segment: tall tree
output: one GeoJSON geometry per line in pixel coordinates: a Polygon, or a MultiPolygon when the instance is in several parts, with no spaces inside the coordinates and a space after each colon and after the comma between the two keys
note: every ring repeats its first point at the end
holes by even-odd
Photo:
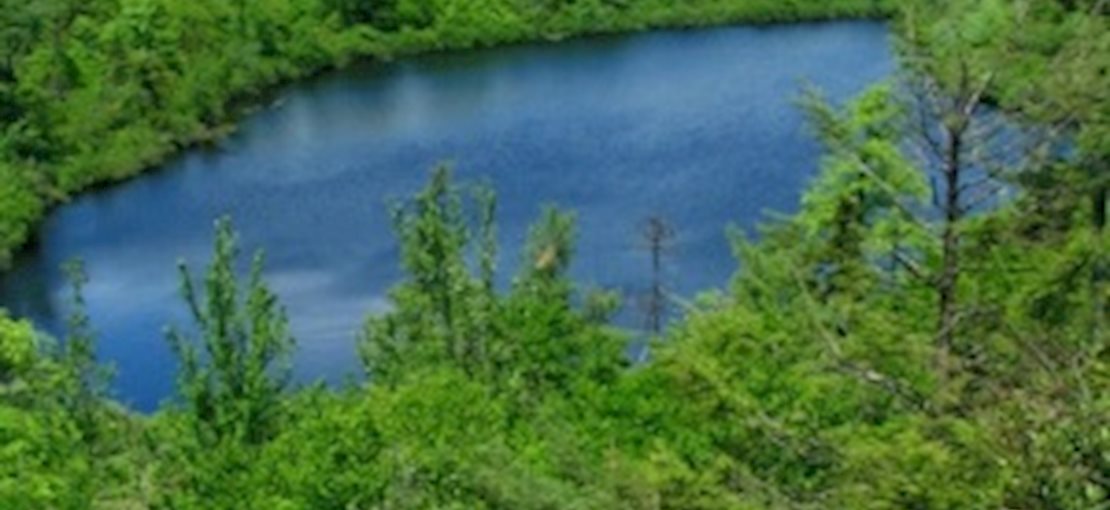
{"type": "Polygon", "coordinates": [[[262,279],[264,257],[260,252],[254,256],[246,285],[241,287],[235,268],[238,257],[237,239],[229,219],[217,220],[214,255],[204,278],[203,294],[197,293],[192,275],[184,261],[180,265],[182,293],[193,319],[199,342],[174,327],[167,332],[170,342],[180,361],[179,390],[202,441],[232,441],[250,443],[259,443],[273,434],[281,407],[282,395],[288,384],[290,354],[294,346],[285,314],[276,297],[262,279]]]}
{"type": "Polygon", "coordinates": [[[382,381],[398,375],[401,367],[414,362],[442,361],[456,364],[469,372],[477,371],[482,361],[475,357],[487,350],[482,344],[489,339],[476,336],[486,328],[478,327],[471,309],[477,299],[488,303],[488,294],[492,289],[493,254],[492,231],[492,200],[483,207],[487,228],[479,257],[484,276],[480,280],[472,276],[465,257],[472,238],[466,218],[463,197],[458,187],[452,183],[450,170],[444,165],[434,170],[428,184],[409,202],[399,202],[393,205],[394,230],[400,242],[401,258],[408,279],[390,292],[397,309],[392,313],[368,319],[360,343],[360,352],[371,377],[382,381]]]}
{"type": "Polygon", "coordinates": [[[652,216],[647,220],[643,229],[642,240],[650,256],[651,282],[645,301],[648,330],[654,335],[659,335],[662,331],[664,322],[667,315],[668,300],[663,280],[663,257],[671,249],[675,234],[673,228],[662,218],[658,216],[652,216]]]}
{"type": "Polygon", "coordinates": [[[98,364],[96,356],[96,342],[84,295],[84,288],[88,281],[82,262],[74,260],[66,264],[64,268],[71,286],[70,314],[67,319],[67,334],[61,346],[60,365],[65,370],[66,380],[63,394],[64,406],[74,418],[84,440],[91,444],[98,439],[100,411],[107,400],[111,372],[110,368],[98,364]]]}

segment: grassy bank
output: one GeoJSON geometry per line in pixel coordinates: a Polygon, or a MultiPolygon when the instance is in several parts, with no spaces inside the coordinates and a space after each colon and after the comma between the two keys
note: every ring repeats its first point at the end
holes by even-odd
{"type": "Polygon", "coordinates": [[[84,190],[132,177],[190,145],[218,137],[275,86],[363,58],[385,59],[431,51],[463,49],[537,40],[555,40],[590,34],[628,32],[668,27],[690,27],[736,23],[765,23],[882,16],[886,2],[870,0],[813,1],[709,0],[679,2],[670,0],[524,2],[520,0],[462,0],[357,2],[350,0],[267,0],[263,2],[222,2],[207,0],[185,3],[168,0],[46,0],[4,8],[0,21],[11,36],[4,41],[11,56],[0,64],[0,117],[4,120],[0,142],[0,269],[9,264],[13,253],[28,242],[47,210],[84,190]]]}

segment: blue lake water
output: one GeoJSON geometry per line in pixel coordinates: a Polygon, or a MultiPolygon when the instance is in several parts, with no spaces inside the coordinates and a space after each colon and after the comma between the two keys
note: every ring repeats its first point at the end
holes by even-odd
{"type": "Polygon", "coordinates": [[[115,390],[119,399],[145,411],[172,395],[176,366],[163,335],[165,325],[189,323],[178,290],[176,261],[183,257],[199,270],[208,259],[214,218],[229,213],[240,231],[245,251],[265,247],[268,257],[267,278],[283,300],[299,343],[294,367],[299,379],[337,381],[359,371],[353,339],[366,315],[387,308],[386,292],[401,276],[385,203],[389,197],[406,196],[419,188],[436,162],[451,161],[460,181],[487,181],[498,192],[503,271],[512,271],[528,226],[545,203],[576,210],[580,234],[573,274],[581,284],[620,290],[629,304],[620,320],[632,327],[643,325],[634,302],[650,278],[650,264],[639,237],[645,218],[657,214],[672,223],[678,237],[667,259],[667,284],[682,295],[724,287],[737,267],[724,233],[729,223],[750,229],[770,211],[791,212],[821,157],[794,102],[807,82],[836,99],[848,98],[895,70],[886,27],[876,22],[835,23],[662,32],[418,57],[387,64],[367,63],[288,87],[273,107],[244,119],[238,132],[212,147],[189,150],[162,167],[132,181],[82,196],[53,212],[39,232],[39,240],[0,281],[0,304],[54,334],[61,333],[68,293],[59,266],[68,259],[83,258],[91,280],[85,296],[100,340],[100,356],[116,366],[115,390]]]}

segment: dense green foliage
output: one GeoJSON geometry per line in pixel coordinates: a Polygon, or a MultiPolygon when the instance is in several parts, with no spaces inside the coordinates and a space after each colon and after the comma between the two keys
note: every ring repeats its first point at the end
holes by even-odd
{"type": "MultiPolygon", "coordinates": [[[[806,192],[798,213],[766,223],[758,240],[732,235],[740,269],[726,290],[705,295],[656,342],[644,363],[629,363],[625,350],[631,337],[608,323],[619,304],[614,296],[580,289],[565,274],[573,259],[574,216],[554,209],[541,211],[510,286],[497,289],[496,200],[491,190],[463,188],[438,168],[423,191],[392,208],[406,276],[392,291],[390,311],[370,317],[357,341],[368,381],[337,389],[290,386],[284,370],[294,343],[279,303],[265,285],[260,255],[242,279],[233,230],[227,220],[218,222],[214,255],[202,280],[182,269],[182,294],[195,322],[168,335],[181,360],[178,396],[151,417],[118,410],[104,395],[106,372],[92,361],[93,331],[83,311],[81,268],[72,267],[74,304],[69,337],[58,344],[42,339],[29,324],[0,316],[0,508],[207,508],[936,509],[1110,509],[1110,342],[1106,330],[1110,299],[1110,236],[1106,231],[1110,38],[1105,1],[924,0],[905,4],[897,25],[904,75],[843,105],[827,105],[816,92],[801,101],[826,152],[821,173],[806,192]],[[998,126],[997,111],[1022,128],[1021,138],[998,126]]],[[[340,25],[372,23],[370,41],[388,32],[417,41],[446,14],[464,16],[468,9],[429,10],[430,2],[335,2],[340,25]]],[[[557,9],[632,9],[633,2],[570,2],[557,9]]]]}
{"type": "Polygon", "coordinates": [[[28,238],[47,208],[90,186],[125,178],[157,163],[181,146],[218,137],[244,108],[258,105],[274,85],[363,57],[386,59],[403,54],[666,26],[684,26],[741,21],[759,22],[878,15],[881,11],[879,0],[811,0],[784,2],[761,0],[219,0],[1,0],[0,5],[0,173],[0,268],[28,238]]]}

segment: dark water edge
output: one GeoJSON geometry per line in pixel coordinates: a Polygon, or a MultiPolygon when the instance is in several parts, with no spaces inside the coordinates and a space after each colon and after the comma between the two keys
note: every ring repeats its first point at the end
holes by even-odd
{"type": "Polygon", "coordinates": [[[404,196],[418,189],[435,163],[452,160],[461,181],[487,181],[498,193],[503,273],[512,271],[528,225],[546,202],[576,210],[579,220],[578,254],[572,273],[583,285],[617,289],[627,297],[622,325],[642,327],[636,296],[647,286],[651,268],[637,235],[645,218],[657,214],[672,223],[679,236],[667,264],[669,286],[682,296],[724,286],[736,267],[723,233],[729,223],[749,229],[769,210],[791,212],[820,157],[793,102],[805,82],[814,83],[836,99],[847,98],[894,71],[885,26],[875,22],[829,23],[677,31],[575,40],[555,45],[529,45],[409,58],[386,64],[367,63],[305,81],[284,91],[273,107],[246,118],[236,133],[211,147],[191,149],[153,173],[83,196],[53,212],[39,231],[39,241],[0,282],[0,302],[15,314],[32,318],[44,330],[58,335],[64,322],[66,294],[59,266],[67,259],[82,257],[92,280],[87,289],[90,312],[101,338],[100,357],[117,365],[116,389],[122,400],[143,411],[172,394],[175,365],[161,332],[168,323],[187,324],[186,311],[177,294],[175,262],[181,256],[199,269],[209,254],[212,220],[225,213],[234,217],[246,250],[265,247],[269,260],[267,276],[286,305],[299,343],[295,366],[299,379],[337,381],[358,370],[353,337],[366,314],[387,309],[386,290],[401,277],[385,206],[386,197],[404,196]]]}

